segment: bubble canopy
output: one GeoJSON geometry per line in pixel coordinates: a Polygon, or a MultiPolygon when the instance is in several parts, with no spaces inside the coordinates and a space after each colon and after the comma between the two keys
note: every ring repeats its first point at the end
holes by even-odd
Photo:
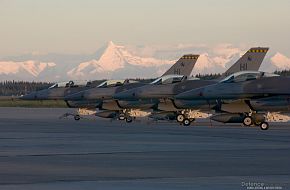
{"type": "Polygon", "coordinates": [[[181,75],[167,75],[160,77],[156,79],[152,82],[150,84],[156,85],[167,84],[171,84],[180,82],[184,80],[184,79],[191,80],[199,80],[199,78],[191,78],[187,79],[187,76],[181,75]]]}
{"type": "Polygon", "coordinates": [[[152,82],[150,83],[155,85],[166,84],[170,84],[182,81],[184,77],[183,75],[166,75],[164,76],[163,76],[159,78],[158,78],[152,82]]]}
{"type": "Polygon", "coordinates": [[[260,78],[273,77],[278,76],[280,75],[270,73],[255,71],[242,71],[240,72],[239,72],[232,74],[220,81],[220,83],[234,83],[247,81],[251,80],[255,80],[260,78]]]}
{"type": "Polygon", "coordinates": [[[91,85],[92,82],[90,81],[69,81],[67,82],[62,82],[56,83],[50,87],[49,88],[49,89],[56,88],[64,88],[79,87],[83,87],[91,85]]]}
{"type": "Polygon", "coordinates": [[[126,80],[107,80],[98,85],[97,88],[103,88],[110,87],[121,86],[126,83],[135,83],[138,81],[130,80],[124,79],[126,80]]]}

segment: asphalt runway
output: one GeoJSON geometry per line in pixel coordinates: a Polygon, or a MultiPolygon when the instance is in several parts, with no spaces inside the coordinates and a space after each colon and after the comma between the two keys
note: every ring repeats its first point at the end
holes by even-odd
{"type": "Polygon", "coordinates": [[[67,189],[71,190],[78,189],[129,189],[224,189],[248,189],[252,187],[268,187],[268,189],[290,189],[290,124],[272,125],[269,130],[263,131],[256,127],[247,127],[224,125],[210,126],[208,122],[198,123],[190,127],[182,127],[174,123],[161,122],[157,123],[149,123],[145,120],[128,124],[123,122],[92,118],[76,121],[72,119],[58,119],[63,113],[73,110],[65,109],[56,109],[0,108],[0,189],[67,189]]]}

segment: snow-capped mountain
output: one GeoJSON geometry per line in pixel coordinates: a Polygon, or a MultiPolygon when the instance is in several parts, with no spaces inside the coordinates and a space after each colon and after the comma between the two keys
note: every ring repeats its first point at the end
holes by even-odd
{"type": "Polygon", "coordinates": [[[23,77],[27,78],[28,79],[32,79],[39,76],[39,74],[45,70],[48,70],[56,66],[56,64],[52,62],[42,62],[30,60],[21,62],[5,61],[0,61],[0,76],[3,80],[4,78],[6,79],[13,78],[14,80],[16,79],[20,79],[23,77]]]}
{"type": "MultiPolygon", "coordinates": [[[[197,45],[187,44],[172,46],[162,46],[158,47],[154,46],[127,46],[117,45],[110,41],[108,44],[92,54],[88,55],[75,55],[47,54],[43,55],[39,54],[30,54],[14,57],[10,57],[0,60],[0,80],[15,80],[38,81],[61,81],[73,79],[82,80],[90,80],[110,78],[150,78],[160,76],[164,72],[180,57],[184,54],[192,53],[201,54],[192,74],[222,73],[236,61],[248,49],[236,47],[230,44],[220,44],[213,47],[202,45],[197,45]]],[[[262,70],[271,72],[277,70],[290,69],[290,59],[281,53],[272,54],[270,50],[261,67],[262,70]]]]}
{"type": "Polygon", "coordinates": [[[146,75],[143,71],[147,70],[152,69],[151,75],[154,76],[156,75],[156,69],[159,75],[158,71],[164,67],[172,65],[175,61],[166,60],[162,60],[153,58],[149,58],[141,57],[137,55],[134,55],[130,52],[123,46],[116,45],[112,42],[109,42],[107,47],[103,53],[98,60],[96,59],[81,63],[76,67],[67,72],[67,75],[71,78],[81,78],[86,77],[90,79],[94,79],[97,75],[100,78],[113,78],[126,74],[122,77],[148,77],[148,71],[146,75]]]}

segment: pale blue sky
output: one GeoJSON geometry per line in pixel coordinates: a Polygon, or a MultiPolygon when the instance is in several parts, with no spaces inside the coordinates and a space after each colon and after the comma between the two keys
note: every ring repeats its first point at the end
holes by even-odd
{"type": "Polygon", "coordinates": [[[290,0],[284,0],[202,0],[198,1],[190,0],[93,0],[0,0],[0,56],[17,55],[32,52],[47,53],[51,52],[66,53],[91,53],[110,40],[120,44],[144,45],[159,44],[197,43],[208,44],[225,43],[268,46],[290,57],[290,0]]]}

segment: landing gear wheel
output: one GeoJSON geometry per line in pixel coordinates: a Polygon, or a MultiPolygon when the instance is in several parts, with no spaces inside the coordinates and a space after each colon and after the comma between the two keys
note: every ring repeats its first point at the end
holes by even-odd
{"type": "Polygon", "coordinates": [[[180,123],[184,121],[185,117],[183,114],[178,114],[176,120],[177,118],[178,123],[179,121],[180,123]]]}
{"type": "Polygon", "coordinates": [[[183,125],[185,126],[189,126],[191,123],[191,121],[187,118],[183,120],[183,125]]]}
{"type": "Polygon", "coordinates": [[[133,121],[132,117],[126,117],[126,119],[125,119],[127,123],[131,123],[133,121]]]}
{"type": "Polygon", "coordinates": [[[74,118],[76,121],[80,120],[80,115],[75,115],[74,118]]]}
{"type": "Polygon", "coordinates": [[[119,120],[125,120],[125,114],[121,113],[120,113],[118,117],[119,120]]]}
{"type": "Polygon", "coordinates": [[[263,122],[260,124],[260,128],[263,130],[267,130],[269,128],[269,124],[267,122],[263,122]]]}
{"type": "Polygon", "coordinates": [[[251,117],[250,116],[246,116],[243,121],[243,124],[246,126],[251,126],[253,122],[251,117]]]}

